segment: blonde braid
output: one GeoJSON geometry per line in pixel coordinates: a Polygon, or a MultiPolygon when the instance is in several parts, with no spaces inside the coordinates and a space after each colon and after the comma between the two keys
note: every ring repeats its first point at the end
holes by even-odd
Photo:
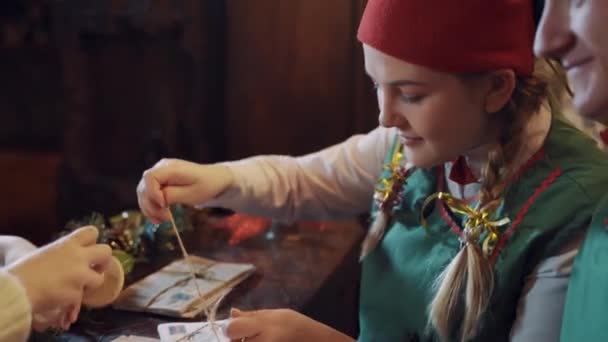
{"type": "MultiPolygon", "coordinates": [[[[482,317],[489,303],[492,293],[494,282],[493,267],[484,255],[476,240],[465,236],[464,246],[437,279],[437,292],[430,306],[429,321],[443,340],[448,340],[458,323],[456,312],[464,292],[464,317],[460,327],[461,341],[467,341],[477,334],[482,317]]],[[[488,153],[488,160],[483,172],[483,180],[481,185],[479,208],[492,213],[501,203],[507,180],[515,173],[515,163],[522,149],[524,129],[529,120],[538,112],[544,100],[548,100],[552,111],[558,109],[558,103],[551,103],[553,99],[562,97],[555,92],[562,91],[563,87],[548,88],[548,84],[553,83],[541,64],[537,63],[534,75],[530,77],[518,78],[516,86],[510,100],[500,112],[504,120],[506,126],[498,142],[488,153]]]]}

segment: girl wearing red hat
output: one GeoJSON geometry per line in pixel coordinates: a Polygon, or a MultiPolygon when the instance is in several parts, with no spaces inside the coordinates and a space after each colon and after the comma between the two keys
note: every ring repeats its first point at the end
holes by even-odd
{"type": "MultiPolygon", "coordinates": [[[[557,341],[570,265],[597,202],[608,189],[608,163],[592,141],[562,121],[544,67],[535,67],[531,49],[534,31],[532,3],[528,0],[426,0],[369,0],[357,36],[363,44],[365,68],[377,89],[381,127],[305,157],[265,156],[229,163],[202,165],[176,160],[163,160],[144,174],[137,191],[142,212],[156,221],[167,220],[166,206],[172,203],[229,207],[240,211],[286,219],[352,216],[364,210],[372,199],[372,223],[362,249],[362,272],[360,302],[360,341],[557,341]]],[[[267,310],[248,312],[235,311],[225,333],[235,341],[351,341],[349,337],[291,310],[267,310]]]]}

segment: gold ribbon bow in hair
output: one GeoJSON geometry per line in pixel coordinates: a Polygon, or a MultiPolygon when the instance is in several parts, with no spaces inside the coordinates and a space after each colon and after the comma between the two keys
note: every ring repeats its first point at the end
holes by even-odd
{"type": "Polygon", "coordinates": [[[383,175],[376,185],[374,195],[374,202],[378,208],[378,212],[371,225],[362,244],[360,260],[363,260],[371,251],[375,249],[379,242],[383,237],[389,223],[393,208],[399,207],[404,198],[404,189],[407,179],[414,171],[414,167],[407,168],[403,161],[403,144],[397,141],[393,149],[390,162],[384,164],[384,170],[388,171],[386,176],[383,175]]]}
{"type": "Polygon", "coordinates": [[[401,202],[403,195],[403,188],[405,181],[413,171],[413,168],[407,169],[402,160],[403,158],[403,146],[398,142],[394,148],[394,150],[390,162],[384,165],[384,169],[389,171],[389,175],[380,179],[375,188],[374,199],[379,209],[384,211],[389,210],[396,206],[401,202]]]}
{"type": "Polygon", "coordinates": [[[493,214],[493,210],[489,211],[485,209],[476,209],[468,205],[465,201],[455,198],[451,194],[443,192],[438,192],[428,197],[424,203],[421,212],[421,222],[424,227],[428,227],[428,223],[423,213],[428,205],[435,199],[439,199],[455,213],[467,216],[462,234],[460,240],[463,246],[469,243],[477,243],[485,230],[488,233],[484,240],[482,248],[485,256],[491,255],[500,238],[500,233],[498,228],[510,223],[510,219],[506,217],[499,220],[493,220],[489,217],[493,214]]]}

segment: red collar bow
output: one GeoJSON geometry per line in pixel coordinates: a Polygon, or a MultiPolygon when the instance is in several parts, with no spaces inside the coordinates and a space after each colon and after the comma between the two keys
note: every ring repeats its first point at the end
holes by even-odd
{"type": "Polygon", "coordinates": [[[453,162],[449,176],[449,179],[455,182],[460,185],[464,186],[469,184],[476,183],[478,180],[472,172],[468,165],[465,157],[460,156],[453,162]]]}

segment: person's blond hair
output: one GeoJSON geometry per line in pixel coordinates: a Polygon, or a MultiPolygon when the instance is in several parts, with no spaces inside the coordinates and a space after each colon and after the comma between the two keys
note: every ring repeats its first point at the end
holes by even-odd
{"type": "MultiPolygon", "coordinates": [[[[479,208],[491,212],[499,205],[502,200],[507,181],[516,171],[515,162],[521,151],[526,123],[539,112],[544,102],[548,105],[552,113],[559,113],[561,95],[566,88],[562,80],[562,72],[546,60],[537,60],[533,75],[529,77],[518,77],[516,85],[510,100],[499,113],[503,118],[505,126],[497,143],[489,150],[487,162],[483,170],[479,208]]],[[[477,241],[473,240],[464,241],[465,245],[437,279],[437,289],[436,294],[429,308],[429,321],[443,340],[448,340],[456,334],[460,334],[460,341],[466,341],[475,337],[482,323],[482,317],[489,304],[494,284],[493,266],[483,253],[477,241]]]]}

